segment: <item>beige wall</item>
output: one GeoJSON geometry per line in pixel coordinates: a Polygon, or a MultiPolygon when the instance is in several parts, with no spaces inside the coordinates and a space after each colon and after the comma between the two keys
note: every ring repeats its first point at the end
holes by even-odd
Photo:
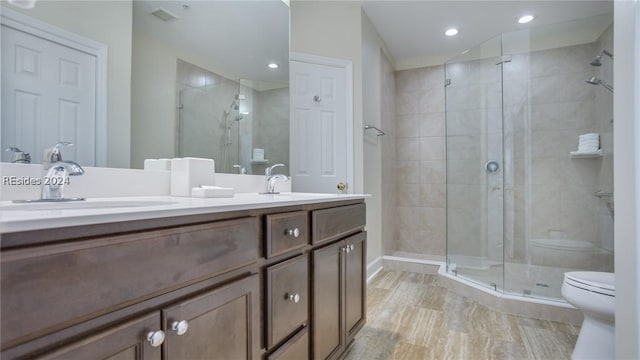
{"type": "Polygon", "coordinates": [[[640,234],[638,228],[640,221],[640,205],[638,196],[640,189],[639,147],[640,131],[640,105],[638,101],[640,94],[640,3],[631,1],[615,1],[614,27],[615,59],[614,135],[615,139],[614,150],[616,155],[614,159],[615,203],[616,210],[615,235],[616,309],[616,334],[623,334],[616,337],[616,358],[623,359],[640,359],[640,280],[640,234]]]}
{"type": "Polygon", "coordinates": [[[291,32],[290,52],[303,53],[345,59],[352,61],[353,67],[353,108],[354,130],[353,134],[354,156],[354,184],[350,184],[354,193],[364,193],[363,127],[362,68],[362,45],[361,10],[359,2],[351,2],[307,1],[295,0],[290,2],[291,32]]]}
{"type": "MultiPolygon", "coordinates": [[[[364,165],[364,192],[373,196],[366,199],[367,209],[367,230],[368,234],[367,253],[367,262],[370,263],[382,255],[382,216],[381,212],[382,204],[382,167],[381,154],[382,142],[388,140],[383,137],[378,137],[374,131],[364,131],[363,155],[364,165]]],[[[377,32],[364,12],[362,12],[362,75],[363,116],[367,124],[371,124],[381,129],[381,50],[383,44],[377,32]]]]}
{"type": "Polygon", "coordinates": [[[107,108],[107,167],[129,167],[130,159],[130,146],[129,141],[131,129],[131,116],[130,112],[131,96],[131,61],[132,29],[132,5],[131,0],[121,1],[38,1],[34,9],[24,10],[8,5],[2,0],[2,6],[19,12],[55,26],[101,43],[107,45],[108,49],[107,108]]]}

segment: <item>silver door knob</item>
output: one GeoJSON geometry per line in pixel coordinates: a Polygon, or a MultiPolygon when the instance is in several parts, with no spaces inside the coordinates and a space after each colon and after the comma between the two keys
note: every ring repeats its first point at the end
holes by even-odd
{"type": "Polygon", "coordinates": [[[189,325],[187,321],[188,320],[182,320],[180,321],[174,321],[171,325],[171,329],[175,331],[179,336],[184,334],[187,332],[189,325]]]}
{"type": "Polygon", "coordinates": [[[296,293],[297,294],[287,294],[287,299],[295,303],[298,303],[300,300],[300,295],[296,293]]]}
{"type": "Polygon", "coordinates": [[[163,344],[165,337],[165,333],[161,330],[157,330],[159,331],[152,331],[148,332],[147,336],[147,340],[153,348],[154,347],[158,347],[163,344]]]}
{"type": "Polygon", "coordinates": [[[320,96],[319,95],[315,95],[313,98],[314,101],[318,103],[320,103],[322,100],[320,96]]]}
{"type": "Polygon", "coordinates": [[[298,238],[300,236],[300,232],[299,228],[296,228],[292,229],[288,229],[287,231],[287,235],[292,236],[296,238],[298,238]]]}
{"type": "Polygon", "coordinates": [[[489,173],[495,173],[499,171],[500,167],[499,163],[497,161],[493,160],[490,160],[485,163],[485,170],[489,173]]]}

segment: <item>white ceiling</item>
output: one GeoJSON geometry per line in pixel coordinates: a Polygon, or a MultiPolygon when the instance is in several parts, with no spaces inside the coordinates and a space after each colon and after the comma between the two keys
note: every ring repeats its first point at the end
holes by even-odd
{"type": "Polygon", "coordinates": [[[133,22],[134,31],[141,31],[163,43],[169,44],[179,52],[196,55],[195,58],[206,59],[207,64],[195,64],[232,79],[248,79],[256,81],[277,82],[288,82],[289,34],[289,8],[280,0],[240,1],[164,0],[133,0],[133,22]],[[158,8],[163,8],[179,18],[165,22],[150,14],[158,8]],[[272,61],[281,66],[275,70],[268,69],[267,64],[272,61]],[[189,8],[184,8],[185,3],[189,8]]]}
{"type": "MultiPolygon", "coordinates": [[[[439,64],[502,33],[542,25],[559,23],[613,12],[613,1],[594,1],[590,0],[556,1],[543,0],[529,1],[462,1],[454,0],[442,1],[420,0],[361,0],[362,7],[384,41],[397,70],[439,64]],[[530,24],[518,24],[516,20],[525,13],[537,16],[530,24]],[[461,32],[453,37],[444,36],[444,31],[450,27],[457,27],[461,32]]],[[[211,60],[215,67],[210,69],[228,77],[267,81],[286,82],[288,77],[289,14],[288,7],[280,0],[241,1],[163,0],[134,0],[134,29],[143,31],[162,41],[171,43],[187,51],[196,51],[201,58],[211,60]],[[177,15],[180,19],[164,22],[149,13],[159,8],[163,8],[177,15]],[[282,66],[276,71],[266,69],[267,61],[275,61],[282,66]],[[188,9],[183,9],[182,4],[190,5],[188,9]]],[[[576,28],[573,33],[581,33],[582,39],[593,35],[576,28]]]]}
{"type": "Polygon", "coordinates": [[[397,69],[401,69],[440,64],[465,50],[480,44],[501,33],[514,31],[525,28],[580,19],[613,12],[613,1],[547,1],[543,0],[533,1],[431,1],[427,0],[409,1],[387,1],[363,0],[361,6],[377,30],[394,60],[397,69]],[[525,14],[532,14],[537,17],[529,24],[518,24],[516,19],[525,14]],[[450,37],[444,35],[445,30],[450,27],[456,27],[460,31],[458,35],[450,37]]]}

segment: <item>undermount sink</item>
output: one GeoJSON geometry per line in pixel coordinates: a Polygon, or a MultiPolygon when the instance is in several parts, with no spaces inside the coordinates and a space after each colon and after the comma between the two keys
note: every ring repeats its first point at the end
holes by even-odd
{"type": "Polygon", "coordinates": [[[283,192],[279,193],[236,193],[235,196],[238,197],[255,196],[266,197],[270,196],[281,197],[293,197],[291,198],[300,197],[324,197],[337,196],[337,194],[315,193],[288,192],[283,192]]]}
{"type": "Polygon", "coordinates": [[[159,206],[175,204],[177,202],[159,200],[135,201],[136,200],[126,201],[93,200],[95,201],[81,201],[59,202],[43,202],[19,204],[12,204],[0,206],[0,211],[32,211],[55,210],[90,209],[121,208],[140,207],[159,206]]]}

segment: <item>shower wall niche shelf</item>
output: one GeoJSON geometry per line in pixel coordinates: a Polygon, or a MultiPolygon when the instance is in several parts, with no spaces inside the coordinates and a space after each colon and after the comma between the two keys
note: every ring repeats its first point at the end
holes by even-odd
{"type": "Polygon", "coordinates": [[[603,151],[604,150],[600,149],[596,151],[586,152],[582,152],[578,151],[570,152],[570,157],[573,158],[598,158],[603,156],[603,151]]]}
{"type": "Polygon", "coordinates": [[[251,159],[251,164],[269,164],[269,160],[266,159],[262,160],[257,160],[251,159]]]}

